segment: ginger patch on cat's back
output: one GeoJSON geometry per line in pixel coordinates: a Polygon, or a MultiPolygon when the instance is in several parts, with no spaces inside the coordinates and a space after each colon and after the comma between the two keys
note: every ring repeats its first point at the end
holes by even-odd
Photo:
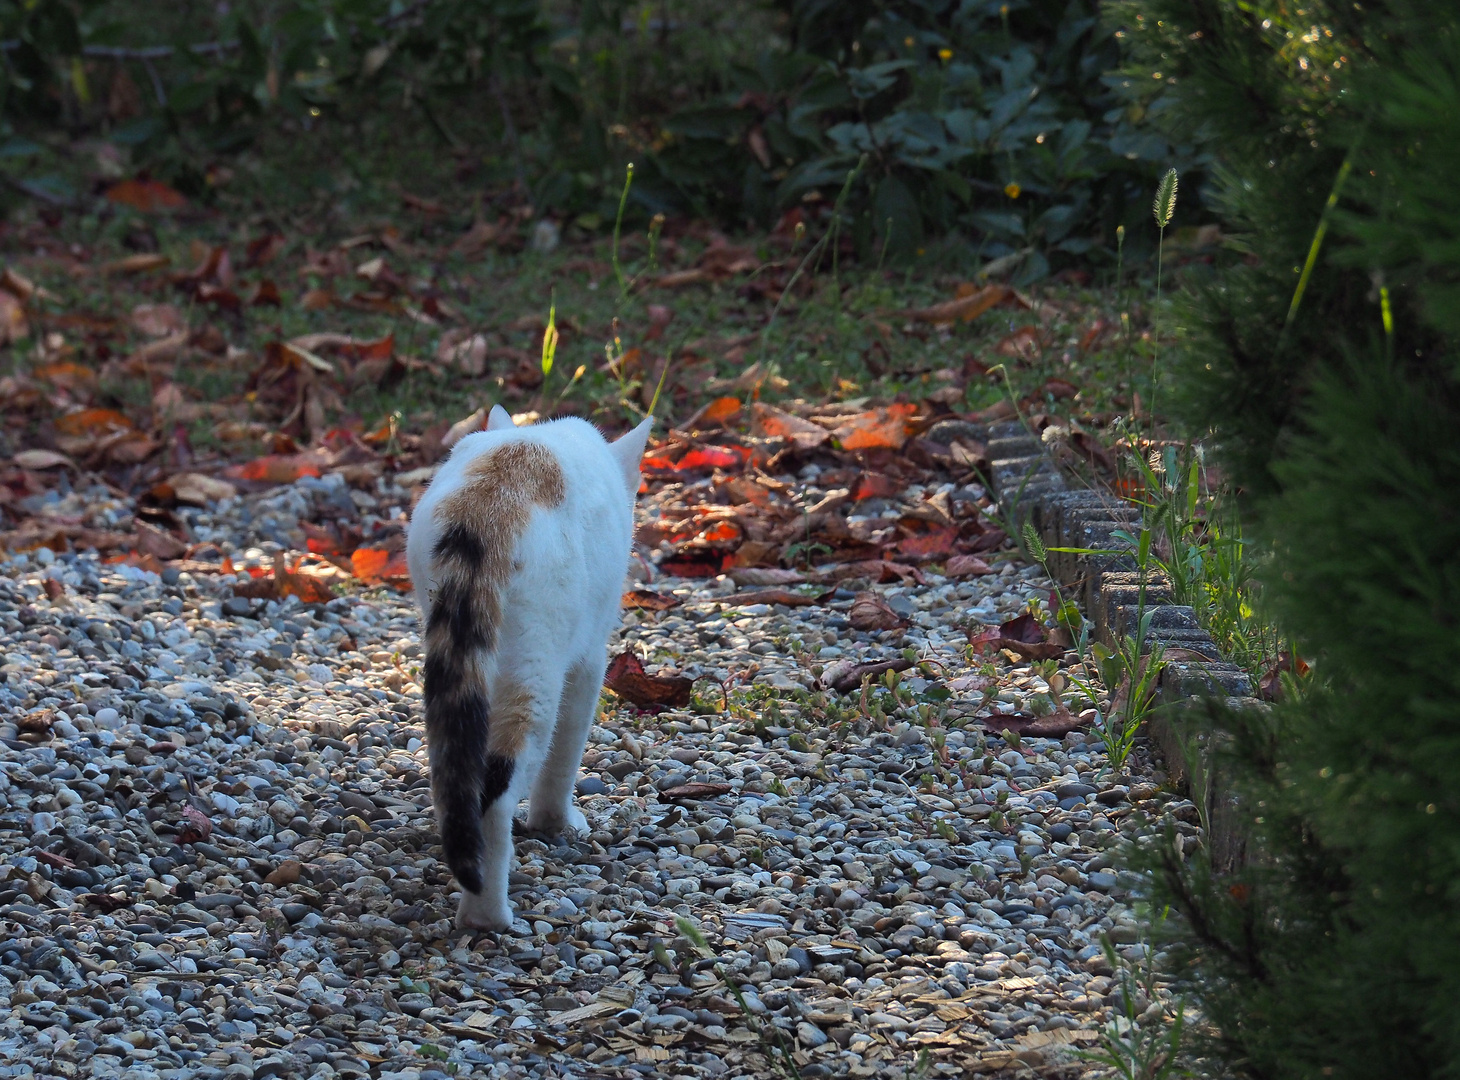
{"type": "Polygon", "coordinates": [[[518,540],[528,526],[534,506],[549,509],[562,505],[567,491],[561,463],[548,447],[525,440],[506,443],[482,455],[468,466],[459,488],[439,503],[434,514],[441,533],[433,555],[450,557],[470,576],[473,596],[455,598],[478,608],[472,621],[490,634],[498,623],[500,595],[513,572],[513,554],[518,540]]]}

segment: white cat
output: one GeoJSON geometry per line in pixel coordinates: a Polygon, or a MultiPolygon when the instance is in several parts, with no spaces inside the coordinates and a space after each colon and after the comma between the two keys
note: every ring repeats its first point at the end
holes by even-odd
{"type": "Polygon", "coordinates": [[[487,429],[460,439],[415,509],[409,533],[408,562],[425,623],[424,691],[433,798],[446,861],[464,890],[456,918],[459,929],[504,930],[514,921],[507,893],[514,811],[521,797],[530,796],[528,827],[534,831],[586,830],[585,816],[572,803],[573,788],[604,678],[608,638],[617,622],[631,544],[639,470],[652,419],[610,445],[594,426],[575,417],[519,428],[499,405],[489,415],[487,429]]]}

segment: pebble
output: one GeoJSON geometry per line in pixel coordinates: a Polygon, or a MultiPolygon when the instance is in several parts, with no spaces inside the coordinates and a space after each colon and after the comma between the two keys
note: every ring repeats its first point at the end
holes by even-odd
{"type": "MultiPolygon", "coordinates": [[[[730,685],[731,711],[719,711],[718,690],[693,709],[649,714],[609,706],[594,727],[576,790],[591,831],[575,838],[519,837],[511,881],[519,928],[501,936],[454,932],[455,890],[434,834],[421,707],[421,634],[410,596],[351,592],[321,606],[239,599],[219,576],[182,571],[171,581],[135,568],[42,549],[0,562],[0,732],[11,747],[0,771],[0,914],[0,1075],[25,1075],[74,1061],[82,1074],[152,1076],[550,1076],[584,1068],[654,1074],[632,1049],[665,1040],[671,1059],[706,1076],[764,1076],[771,1070],[733,992],[681,936],[676,919],[694,922],[749,1010],[793,1037],[806,1075],[907,1076],[927,1038],[967,1030],[933,1059],[941,1075],[972,1071],[992,1036],[1060,1026],[1089,1034],[1113,1017],[1102,933],[1136,956],[1146,947],[1110,848],[1162,813],[1187,837],[1198,837],[1196,809],[1166,793],[1139,752],[1128,775],[1111,773],[1101,752],[1080,736],[1007,745],[982,730],[983,692],[927,693],[937,682],[969,674],[963,622],[996,623],[1047,597],[1048,585],[1029,568],[958,583],[928,572],[926,586],[873,585],[912,625],[898,632],[855,632],[846,619],[857,589],[840,590],[819,606],[733,608],[734,581],[654,576],[647,586],[681,601],[667,612],[630,611],[612,647],[730,685]],[[882,686],[869,692],[880,719],[867,723],[854,696],[808,690],[832,640],[841,659],[887,660],[910,648],[937,664],[899,702],[882,686]],[[1017,1006],[950,1025],[931,1003],[1003,983],[1015,988],[970,998],[969,1009],[1017,1006]],[[24,734],[4,719],[44,708],[56,718],[47,737],[24,734]],[[658,793],[688,781],[726,786],[724,793],[664,804],[658,793]],[[613,1006],[562,1030],[554,1019],[596,1002],[613,1006]],[[60,579],[67,591],[51,602],[42,575],[60,579]]],[[[216,542],[242,568],[305,545],[297,523],[327,507],[373,528],[398,527],[410,494],[384,483],[364,490],[327,476],[179,513],[199,543],[216,542]]],[[[74,491],[61,510],[109,529],[136,509],[106,491],[74,491]]],[[[997,660],[997,691],[1019,701],[1048,689],[1036,672],[997,660]]],[[[827,492],[797,480],[795,497],[814,504],[827,492]]]]}

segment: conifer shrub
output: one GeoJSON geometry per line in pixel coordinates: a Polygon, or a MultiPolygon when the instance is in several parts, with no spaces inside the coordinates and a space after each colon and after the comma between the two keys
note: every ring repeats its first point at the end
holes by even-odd
{"type": "Polygon", "coordinates": [[[1206,440],[1242,491],[1250,532],[1267,551],[1264,602],[1314,672],[1265,709],[1208,710],[1224,740],[1246,833],[1247,859],[1237,871],[1216,873],[1200,853],[1183,859],[1168,838],[1151,838],[1146,855],[1158,868],[1155,905],[1176,910],[1175,973],[1204,1022],[1213,1073],[1263,1078],[1460,1077],[1460,706],[1454,673],[1460,612],[1460,189],[1460,15],[1452,5],[1139,0],[1118,11],[1145,71],[1182,123],[1201,126],[1225,149],[1210,192],[1236,251],[1208,280],[1190,285],[1177,307],[1173,396],[1189,434],[1206,440]]]}

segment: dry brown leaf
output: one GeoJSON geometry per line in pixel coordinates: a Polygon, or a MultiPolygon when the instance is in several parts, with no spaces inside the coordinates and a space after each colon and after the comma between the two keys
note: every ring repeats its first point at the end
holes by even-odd
{"type": "Polygon", "coordinates": [[[180,502],[204,507],[211,502],[236,497],[237,493],[236,487],[225,480],[197,473],[180,473],[171,477],[167,482],[173,488],[176,499],[180,502]]]}
{"type": "Polygon", "coordinates": [[[142,304],[133,308],[130,319],[132,327],[142,333],[154,338],[161,338],[186,332],[187,326],[186,321],[178,308],[174,304],[162,303],[160,304],[142,304]]]}
{"type": "Polygon", "coordinates": [[[879,594],[873,591],[857,593],[848,616],[851,625],[855,630],[870,631],[878,631],[900,629],[908,625],[907,620],[893,610],[879,594]]]}

